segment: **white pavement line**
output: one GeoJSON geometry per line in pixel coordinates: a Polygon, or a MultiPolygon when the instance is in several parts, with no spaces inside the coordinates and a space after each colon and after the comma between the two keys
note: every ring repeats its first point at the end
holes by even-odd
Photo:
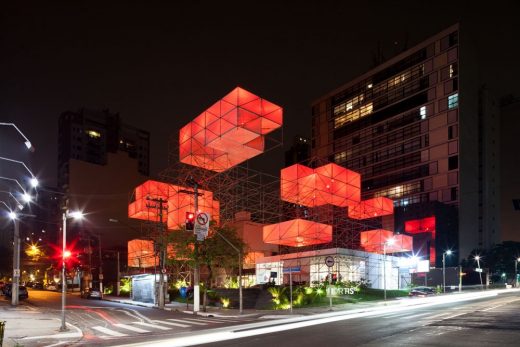
{"type": "Polygon", "coordinates": [[[441,320],[445,320],[450,319],[463,315],[467,314],[468,313],[465,312],[461,313],[447,317],[442,318],[441,320]]]}
{"type": "Polygon", "coordinates": [[[53,347],[68,343],[70,342],[68,341],[62,341],[54,344],[43,346],[46,347],[53,347]]]}
{"type": "Polygon", "coordinates": [[[487,311],[500,307],[505,305],[506,304],[501,304],[496,306],[485,308],[487,309],[483,309],[480,311],[487,311]]]}
{"type": "Polygon", "coordinates": [[[185,323],[187,323],[195,325],[207,325],[207,323],[195,322],[186,322],[185,320],[175,319],[166,319],[168,320],[176,322],[185,323]]]}
{"type": "Polygon", "coordinates": [[[149,333],[150,331],[143,329],[139,328],[124,324],[120,323],[116,324],[114,324],[114,326],[125,329],[136,332],[141,333],[149,333]]]}
{"type": "Polygon", "coordinates": [[[144,326],[152,328],[155,328],[161,330],[171,330],[171,328],[167,327],[163,327],[158,325],[142,322],[133,322],[134,324],[138,324],[144,326]]]}
{"type": "Polygon", "coordinates": [[[136,310],[132,309],[128,309],[128,310],[133,312],[136,316],[138,316],[143,320],[149,323],[153,322],[152,321],[152,320],[143,315],[136,310]]]}
{"type": "Polygon", "coordinates": [[[99,326],[93,326],[92,329],[94,329],[105,334],[117,337],[129,336],[126,334],[124,334],[107,328],[99,326]]]}
{"type": "Polygon", "coordinates": [[[25,337],[20,340],[24,340],[45,339],[53,339],[74,338],[79,338],[83,337],[83,334],[81,330],[75,326],[69,323],[65,323],[68,324],[66,325],[72,327],[77,331],[75,332],[65,333],[61,333],[49,335],[34,336],[26,337],[25,337]]]}
{"type": "Polygon", "coordinates": [[[194,321],[198,322],[196,321],[208,322],[220,324],[225,323],[220,321],[215,321],[211,319],[199,319],[185,318],[186,320],[190,321],[194,321]]]}
{"type": "Polygon", "coordinates": [[[186,328],[191,326],[187,324],[183,324],[171,322],[159,320],[154,320],[154,323],[156,323],[168,325],[179,327],[186,328]]]}
{"type": "Polygon", "coordinates": [[[444,313],[439,314],[431,316],[432,317],[426,317],[422,319],[424,320],[430,320],[442,317],[443,316],[445,316],[451,313],[447,312],[444,312],[444,313]]]}
{"type": "Polygon", "coordinates": [[[414,314],[416,315],[407,316],[403,316],[402,319],[411,319],[422,316],[427,315],[432,313],[430,312],[426,312],[428,313],[414,314]]]}

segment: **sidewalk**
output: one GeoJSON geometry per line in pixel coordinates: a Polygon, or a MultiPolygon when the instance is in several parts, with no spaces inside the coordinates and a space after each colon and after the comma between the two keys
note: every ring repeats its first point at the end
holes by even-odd
{"type": "MultiPolygon", "coordinates": [[[[226,317],[231,318],[246,317],[250,317],[254,316],[260,318],[272,319],[275,318],[285,318],[312,315],[331,311],[330,307],[326,306],[305,308],[295,308],[292,313],[288,310],[266,310],[246,309],[240,314],[239,309],[231,309],[211,306],[207,306],[206,312],[198,311],[197,315],[209,317],[226,317]]],[[[332,307],[332,311],[343,311],[388,305],[399,304],[402,300],[388,300],[387,302],[381,301],[373,301],[351,304],[353,303],[334,305],[332,307]]],[[[129,300],[131,299],[105,295],[103,300],[138,306],[153,308],[159,308],[151,303],[145,303],[129,300]]],[[[164,310],[181,312],[191,314],[195,314],[193,311],[193,305],[179,302],[172,302],[165,305],[164,310]]],[[[202,311],[202,305],[200,307],[202,311]]]]}
{"type": "Polygon", "coordinates": [[[47,338],[51,336],[66,338],[80,338],[81,334],[71,329],[69,332],[59,333],[60,321],[58,318],[53,318],[32,307],[21,302],[18,306],[11,306],[10,302],[0,298],[0,320],[5,322],[5,329],[4,333],[3,346],[7,347],[18,346],[42,345],[38,341],[39,338],[47,338]]]}

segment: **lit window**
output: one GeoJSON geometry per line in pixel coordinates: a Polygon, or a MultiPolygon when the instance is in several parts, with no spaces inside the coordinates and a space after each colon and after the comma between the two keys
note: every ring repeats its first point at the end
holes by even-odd
{"type": "Polygon", "coordinates": [[[100,138],[101,136],[102,135],[98,132],[94,130],[88,130],[87,133],[89,137],[94,138],[100,138]]]}
{"type": "Polygon", "coordinates": [[[373,84],[371,83],[367,85],[367,89],[368,87],[369,89],[373,87],[373,84]]]}
{"type": "Polygon", "coordinates": [[[458,107],[458,93],[457,93],[448,97],[448,108],[451,109],[458,107]]]}
{"type": "Polygon", "coordinates": [[[345,162],[347,157],[347,153],[344,151],[342,152],[336,153],[334,156],[334,161],[337,163],[343,163],[345,162]]]}
{"type": "Polygon", "coordinates": [[[450,64],[449,69],[449,77],[452,78],[454,73],[453,65],[450,64]]]}
{"type": "Polygon", "coordinates": [[[420,111],[421,119],[425,119],[427,115],[426,106],[422,106],[420,109],[420,111]]]}

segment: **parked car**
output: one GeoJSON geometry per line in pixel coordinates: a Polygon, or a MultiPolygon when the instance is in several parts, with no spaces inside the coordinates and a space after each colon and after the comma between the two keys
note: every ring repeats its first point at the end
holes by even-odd
{"type": "Polygon", "coordinates": [[[35,282],[33,285],[33,289],[37,289],[42,290],[44,289],[44,286],[42,282],[35,282]]]}
{"type": "Polygon", "coordinates": [[[2,289],[2,294],[6,296],[7,296],[7,293],[11,291],[10,290],[12,285],[12,283],[7,283],[7,285],[6,283],[2,289]]]}
{"type": "Polygon", "coordinates": [[[96,298],[100,300],[102,299],[102,294],[100,290],[99,289],[91,288],[87,290],[86,290],[81,293],[81,297],[84,298],[88,299],[92,298],[96,298]]]}
{"type": "Polygon", "coordinates": [[[420,287],[415,287],[411,289],[408,295],[411,296],[419,296],[423,297],[425,296],[437,294],[434,288],[423,286],[418,286],[420,287]]]}
{"type": "MultiPolygon", "coordinates": [[[[18,295],[19,299],[27,299],[29,296],[28,291],[26,286],[19,286],[18,291],[18,295]]],[[[9,286],[6,292],[5,291],[5,296],[10,297],[12,296],[12,286],[10,283],[9,286]]]]}
{"type": "Polygon", "coordinates": [[[54,291],[58,289],[57,285],[53,283],[50,283],[46,285],[45,289],[48,290],[54,291]]]}

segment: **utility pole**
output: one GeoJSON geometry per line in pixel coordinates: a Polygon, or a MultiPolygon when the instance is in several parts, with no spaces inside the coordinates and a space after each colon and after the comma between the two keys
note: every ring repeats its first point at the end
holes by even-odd
{"type": "Polygon", "coordinates": [[[99,260],[99,286],[101,297],[103,294],[103,279],[104,279],[102,267],[103,263],[102,262],[102,258],[101,241],[101,237],[98,233],[98,242],[99,260]]]}
{"type": "MultiPolygon", "coordinates": [[[[194,280],[194,303],[193,312],[200,312],[200,272],[198,258],[198,235],[194,247],[195,257],[194,280]]],[[[198,183],[191,177],[191,182],[193,183],[194,189],[194,208],[195,218],[197,218],[198,206],[198,183]]]]}
{"type": "Polygon", "coordinates": [[[163,309],[165,305],[165,287],[164,276],[166,272],[165,265],[165,253],[163,219],[163,211],[167,210],[167,200],[160,198],[153,198],[147,197],[147,200],[152,201],[156,203],[156,205],[146,205],[147,208],[157,208],[159,219],[158,229],[159,229],[159,262],[160,268],[159,287],[158,296],[159,294],[158,307],[163,309]]]}

